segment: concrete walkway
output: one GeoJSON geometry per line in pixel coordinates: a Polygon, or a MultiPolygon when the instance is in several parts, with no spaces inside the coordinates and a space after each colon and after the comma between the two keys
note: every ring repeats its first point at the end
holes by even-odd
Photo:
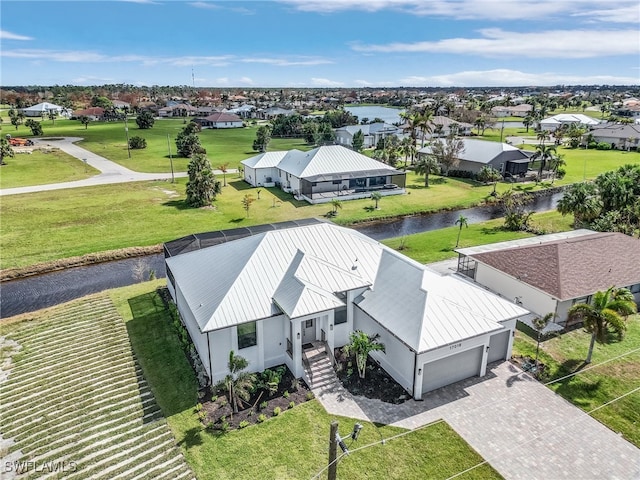
{"type": "Polygon", "coordinates": [[[582,480],[621,479],[640,479],[640,450],[509,362],[490,365],[486,377],[469,379],[428,393],[422,401],[409,400],[400,405],[393,405],[359,396],[354,397],[342,388],[336,378],[335,382],[324,379],[322,387],[314,388],[314,392],[329,413],[412,429],[443,419],[506,479],[546,480],[553,479],[582,480]]]}
{"type": "MultiPolygon", "coordinates": [[[[56,147],[68,154],[75,157],[101,172],[100,174],[87,179],[53,184],[38,185],[5,189],[0,190],[0,196],[73,188],[110,184],[143,181],[168,180],[172,178],[171,173],[142,173],[133,171],[114,162],[78,146],[73,143],[83,139],[79,137],[67,137],[59,139],[34,139],[35,146],[43,146],[56,147]]],[[[187,172],[175,172],[174,178],[187,177],[187,172]]],[[[237,173],[237,169],[229,169],[226,173],[237,173]]],[[[221,175],[222,171],[214,170],[215,175],[221,175]]]]}

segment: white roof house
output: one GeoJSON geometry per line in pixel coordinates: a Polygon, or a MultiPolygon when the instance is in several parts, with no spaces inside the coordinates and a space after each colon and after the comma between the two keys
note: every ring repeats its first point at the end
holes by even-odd
{"type": "Polygon", "coordinates": [[[47,115],[51,112],[55,112],[60,115],[66,114],[67,109],[61,106],[56,105],[48,102],[42,102],[35,105],[22,109],[22,112],[28,117],[35,117],[47,115]]]}
{"type": "Polygon", "coordinates": [[[540,121],[540,127],[542,130],[555,131],[559,126],[575,124],[589,127],[601,124],[598,120],[583,114],[570,114],[564,113],[562,114],[558,114],[540,121]]]}
{"type": "Polygon", "coordinates": [[[280,185],[282,189],[312,203],[328,202],[338,196],[343,200],[369,197],[372,191],[377,190],[386,195],[404,193],[406,173],[381,162],[339,145],[332,145],[319,147],[305,152],[295,149],[288,151],[262,153],[241,162],[244,167],[244,180],[255,187],[271,187],[280,185]]]}
{"type": "Polygon", "coordinates": [[[308,225],[273,229],[166,259],[169,289],[212,381],[224,377],[229,350],[236,350],[250,362],[250,368],[254,371],[285,363],[297,377],[305,376],[302,360],[302,344],[323,340],[330,351],[347,343],[349,333],[357,329],[382,336],[388,352],[375,357],[417,399],[425,390],[422,372],[431,361],[449,358],[452,366],[463,358],[455,355],[474,351],[473,364],[453,372],[444,384],[460,380],[461,371],[467,376],[483,375],[488,361],[505,359],[510,356],[511,334],[517,318],[527,314],[527,310],[455,276],[442,277],[420,264],[358,232],[323,221],[316,221],[308,225]],[[256,331],[253,345],[246,346],[237,339],[239,329],[256,331]],[[489,356],[487,346],[495,349],[489,356]]]}

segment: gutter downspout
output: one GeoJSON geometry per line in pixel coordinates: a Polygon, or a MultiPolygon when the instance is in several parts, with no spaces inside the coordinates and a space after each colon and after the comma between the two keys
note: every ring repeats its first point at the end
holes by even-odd
{"type": "Polygon", "coordinates": [[[207,342],[209,362],[210,383],[212,384],[212,380],[213,376],[211,359],[210,348],[210,344],[209,331],[207,331],[207,342]]]}

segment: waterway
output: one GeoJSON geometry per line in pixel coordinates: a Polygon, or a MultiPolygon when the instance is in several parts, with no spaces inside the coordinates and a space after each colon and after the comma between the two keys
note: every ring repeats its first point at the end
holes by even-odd
{"type": "Polygon", "coordinates": [[[375,118],[379,118],[389,124],[393,124],[402,123],[403,121],[400,115],[404,110],[393,108],[377,106],[361,106],[353,107],[344,107],[344,109],[352,114],[357,116],[360,123],[364,119],[368,119],[369,122],[373,121],[375,118]]]}
{"type": "MultiPolygon", "coordinates": [[[[68,269],[6,282],[0,283],[0,319],[45,308],[108,289],[130,285],[148,278],[152,270],[158,279],[166,276],[163,253],[139,258],[133,258],[68,269]],[[138,275],[142,261],[144,273],[138,275]]],[[[454,226],[460,215],[464,215],[470,224],[501,217],[503,213],[502,208],[495,206],[483,206],[459,210],[404,217],[391,220],[366,223],[355,225],[354,229],[378,241],[396,237],[454,226]]],[[[562,194],[558,193],[552,195],[539,197],[529,204],[529,209],[533,211],[545,211],[554,209],[562,194]]]]}

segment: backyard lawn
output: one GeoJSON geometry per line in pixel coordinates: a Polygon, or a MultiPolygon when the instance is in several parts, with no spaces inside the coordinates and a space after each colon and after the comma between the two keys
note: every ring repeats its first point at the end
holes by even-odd
{"type": "MultiPolygon", "coordinates": [[[[586,357],[591,336],[581,328],[544,341],[540,344],[540,361],[545,365],[543,381],[549,382],[593,366],[595,368],[549,385],[550,388],[583,410],[588,412],[640,386],[640,315],[634,315],[627,320],[628,329],[623,340],[604,345],[596,344],[591,365],[587,366],[583,361],[586,357]]],[[[626,439],[640,448],[640,394],[636,392],[594,412],[592,416],[616,432],[620,432],[626,439]]],[[[536,341],[534,335],[526,334],[532,332],[524,327],[522,331],[518,331],[514,344],[513,355],[529,356],[535,358],[536,341]]]]}

